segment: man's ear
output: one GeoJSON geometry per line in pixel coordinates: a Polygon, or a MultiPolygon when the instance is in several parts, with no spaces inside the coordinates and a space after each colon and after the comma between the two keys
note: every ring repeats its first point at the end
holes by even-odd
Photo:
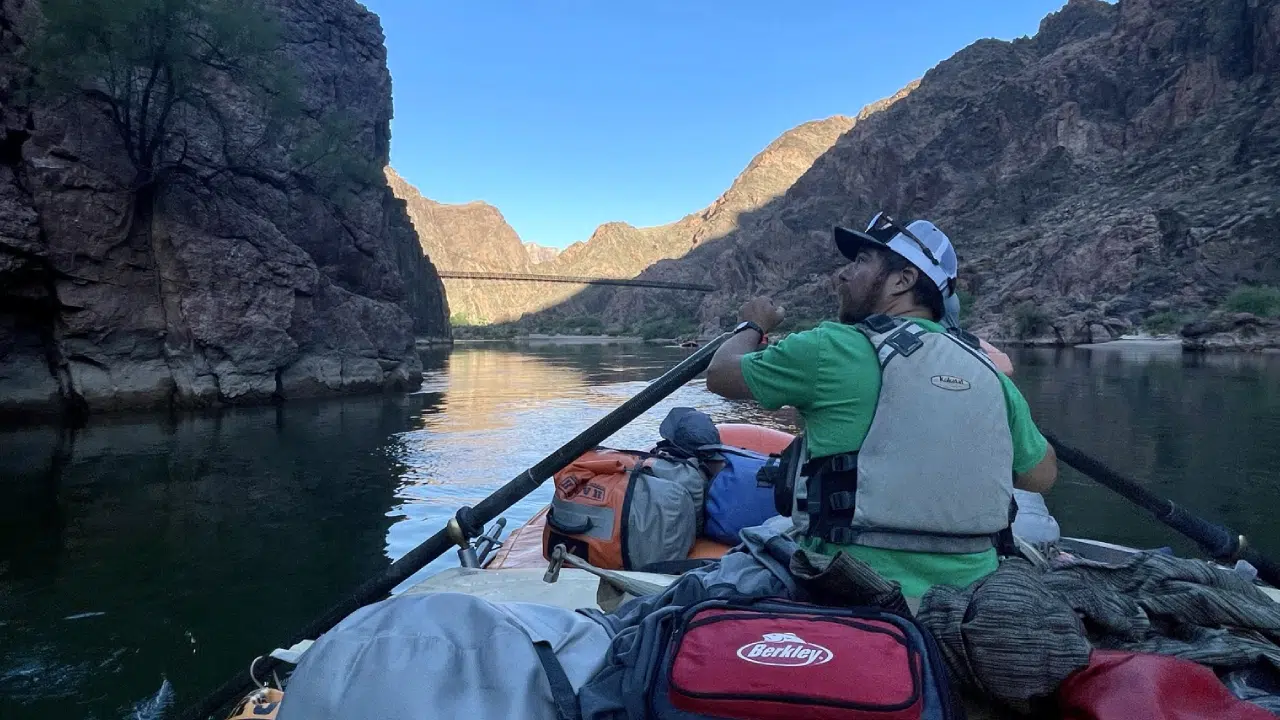
{"type": "Polygon", "coordinates": [[[912,265],[909,265],[898,273],[896,278],[890,289],[891,294],[895,295],[901,295],[910,292],[919,278],[920,273],[918,269],[912,265]]]}

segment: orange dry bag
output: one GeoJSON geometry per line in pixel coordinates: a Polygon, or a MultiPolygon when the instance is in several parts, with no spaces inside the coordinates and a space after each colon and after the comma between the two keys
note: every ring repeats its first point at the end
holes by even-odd
{"type": "Polygon", "coordinates": [[[696,459],[684,459],[665,454],[597,448],[581,456],[554,476],[555,491],[543,533],[543,551],[546,558],[557,544],[564,544],[567,551],[602,569],[637,570],[654,563],[686,559],[701,529],[707,475],[696,459]]]}

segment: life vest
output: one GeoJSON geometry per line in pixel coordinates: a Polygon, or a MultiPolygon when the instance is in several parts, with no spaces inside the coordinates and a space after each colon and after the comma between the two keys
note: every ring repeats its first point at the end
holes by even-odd
{"type": "Polygon", "coordinates": [[[997,367],[982,353],[978,340],[962,330],[935,333],[907,320],[876,315],[855,326],[869,338],[880,362],[882,383],[872,423],[859,451],[811,459],[802,471],[807,480],[795,487],[796,509],[806,516],[798,523],[805,534],[835,543],[924,552],[970,553],[992,548],[1011,523],[1013,449],[1004,394],[997,367]]]}
{"type": "Polygon", "coordinates": [[[543,534],[543,553],[548,559],[556,544],[565,544],[566,550],[603,569],[641,570],[650,564],[685,560],[702,529],[707,476],[698,460],[681,458],[669,454],[597,448],[584,454],[552,477],[555,488],[543,534]]]}

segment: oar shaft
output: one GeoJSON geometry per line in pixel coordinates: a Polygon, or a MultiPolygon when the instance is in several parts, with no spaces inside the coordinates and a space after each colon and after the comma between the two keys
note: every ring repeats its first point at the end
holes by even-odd
{"type": "MultiPolygon", "coordinates": [[[[533,466],[508,482],[468,511],[464,518],[473,526],[482,527],[539,487],[546,480],[585,452],[592,449],[707,368],[714,353],[732,334],[724,333],[706,344],[600,420],[533,466]]],[[[296,633],[283,647],[289,647],[302,640],[317,638],[356,610],[377,600],[454,546],[445,527],[391,564],[382,574],[363,583],[354,592],[296,633]]],[[[251,680],[245,672],[232,677],[180,716],[184,720],[202,720],[239,698],[251,688],[251,680]]],[[[257,664],[257,673],[267,673],[280,663],[269,655],[257,664]]]]}
{"type": "Polygon", "coordinates": [[[1159,516],[1167,511],[1170,503],[1133,481],[1124,477],[1102,463],[1079,450],[1065,444],[1052,434],[1042,429],[1042,433],[1055,450],[1058,459],[1128,499],[1137,505],[1159,516]]]}
{"type": "Polygon", "coordinates": [[[1280,587],[1280,566],[1247,545],[1241,546],[1242,536],[1223,526],[1195,515],[1167,499],[1159,497],[1133,480],[1125,477],[1084,452],[1063,443],[1050,433],[1041,431],[1054,448],[1058,459],[1152,513],[1160,521],[1194,541],[1210,556],[1221,561],[1230,561],[1237,557],[1243,558],[1257,568],[1259,577],[1271,585],[1280,587]]]}
{"type": "Polygon", "coordinates": [[[1247,546],[1241,554],[1242,558],[1258,569],[1258,577],[1274,587],[1280,587],[1280,564],[1261,554],[1256,550],[1247,546]]]}

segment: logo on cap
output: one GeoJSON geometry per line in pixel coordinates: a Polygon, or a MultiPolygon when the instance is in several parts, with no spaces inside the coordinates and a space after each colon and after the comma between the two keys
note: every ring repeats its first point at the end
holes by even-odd
{"type": "Polygon", "coordinates": [[[805,641],[793,633],[764,633],[762,640],[740,647],[735,654],[742,659],[756,664],[789,667],[817,665],[829,662],[834,656],[830,650],[822,646],[805,641]]]}
{"type": "Polygon", "coordinates": [[[931,378],[930,382],[937,387],[945,390],[954,391],[963,391],[971,389],[971,385],[968,381],[958,377],[946,375],[936,375],[931,378]]]}

